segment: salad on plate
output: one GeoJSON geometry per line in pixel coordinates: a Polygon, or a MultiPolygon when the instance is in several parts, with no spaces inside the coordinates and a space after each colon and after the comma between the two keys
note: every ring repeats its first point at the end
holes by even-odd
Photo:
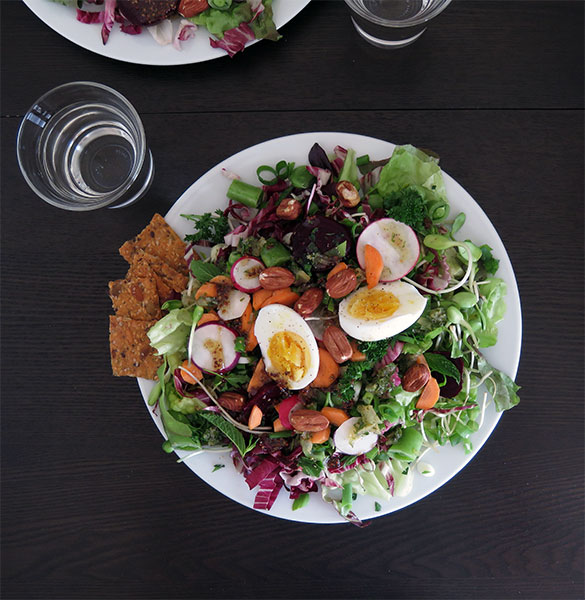
{"type": "Polygon", "coordinates": [[[193,233],[187,235],[188,282],[180,297],[168,301],[161,307],[166,314],[147,331],[150,343],[162,361],[147,403],[160,414],[166,438],[162,448],[189,452],[180,461],[198,453],[230,450],[233,463],[255,495],[254,508],[269,510],[279,494],[289,493],[293,510],[302,509],[317,494],[349,522],[362,524],[351,508],[357,496],[369,496],[376,503],[409,494],[415,472],[432,476],[433,467],[422,460],[428,452],[448,443],[472,452],[471,435],[481,427],[488,401],[500,412],[518,404],[517,386],[510,377],[489,364],[481,351],[496,344],[498,322],[504,317],[506,285],[497,275],[499,260],[481,240],[456,239],[466,214],[451,215],[442,173],[435,155],[409,145],[397,146],[389,159],[375,160],[337,145],[330,154],[314,143],[304,165],[281,160],[274,164],[257,166],[257,182],[242,181],[236,172],[225,171],[227,208],[210,213],[181,215],[193,223],[193,233]]]}
{"type": "Polygon", "coordinates": [[[196,35],[197,28],[201,26],[211,34],[210,41],[211,47],[224,49],[231,57],[243,50],[248,42],[260,39],[268,39],[276,41],[281,37],[277,30],[273,19],[272,0],[51,0],[60,4],[70,5],[76,9],[77,20],[83,23],[101,25],[101,34],[103,45],[107,43],[113,28],[117,23],[124,34],[139,35],[146,31],[161,45],[171,44],[180,51],[182,43],[196,35]]]}

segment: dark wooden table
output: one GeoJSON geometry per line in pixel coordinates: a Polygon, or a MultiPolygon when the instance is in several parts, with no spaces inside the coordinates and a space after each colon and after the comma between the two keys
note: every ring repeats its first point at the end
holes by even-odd
{"type": "Polygon", "coordinates": [[[2,440],[2,598],[583,598],[583,2],[455,1],[414,46],[392,53],[368,47],[353,30],[343,1],[315,1],[285,28],[280,43],[260,43],[235,58],[173,68],[138,66],[109,60],[82,50],[49,29],[17,1],[2,0],[2,14],[2,440]],[[436,493],[407,509],[374,521],[369,528],[305,525],[271,518],[244,508],[215,492],[160,451],[160,438],[143,406],[135,381],[111,377],[107,333],[107,281],[125,273],[116,248],[139,231],[156,210],[164,214],[186,187],[220,160],[259,141],[312,129],[349,131],[432,148],[442,156],[442,164],[483,206],[505,243],[516,272],[523,306],[523,349],[517,380],[522,387],[520,405],[505,415],[484,448],[466,469],[436,493]],[[25,184],[16,165],[15,137],[22,114],[41,93],[63,82],[81,79],[100,81],[123,92],[141,112],[156,164],[156,180],[147,198],[123,212],[105,210],[81,214],[58,210],[40,201],[25,184]]]}

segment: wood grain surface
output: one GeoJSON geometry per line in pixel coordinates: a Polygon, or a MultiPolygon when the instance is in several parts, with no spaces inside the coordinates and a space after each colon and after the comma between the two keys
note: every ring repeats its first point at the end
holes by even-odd
{"type": "Polygon", "coordinates": [[[503,2],[455,1],[414,46],[389,54],[369,48],[354,34],[343,2],[315,1],[285,28],[279,44],[260,43],[234,59],[174,68],[141,67],[108,60],[78,48],[45,26],[19,2],[2,1],[1,285],[1,590],[3,598],[478,598],[583,598],[583,582],[583,4],[579,2],[503,2]],[[516,272],[523,309],[523,348],[517,380],[521,387],[522,404],[505,414],[483,449],[463,471],[435,493],[407,509],[373,521],[369,527],[307,525],[283,521],[246,509],[217,493],[165,453],[133,379],[111,377],[107,332],[107,282],[126,272],[117,248],[141,229],[155,211],[163,214],[192,182],[222,159],[261,140],[315,129],[348,131],[431,148],[440,154],[442,167],[466,188],[485,210],[504,242],[516,272]],[[16,163],[15,141],[21,115],[41,93],[62,82],[79,79],[98,80],[122,91],[141,111],[157,174],[148,196],[132,208],[75,214],[46,205],[27,188],[16,163]]]}

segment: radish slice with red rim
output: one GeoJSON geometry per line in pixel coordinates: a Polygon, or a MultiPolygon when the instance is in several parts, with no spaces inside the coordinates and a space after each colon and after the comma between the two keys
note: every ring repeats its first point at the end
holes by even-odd
{"type": "Polygon", "coordinates": [[[236,332],[227,326],[217,322],[210,322],[199,326],[195,331],[190,341],[190,353],[192,362],[203,371],[221,373],[227,372],[234,368],[238,363],[240,355],[235,349],[236,332]]]}
{"type": "Polygon", "coordinates": [[[266,268],[261,261],[254,257],[245,256],[239,259],[233,264],[230,274],[234,286],[239,290],[246,293],[253,293],[261,289],[259,278],[260,273],[266,268]]]}
{"type": "Polygon", "coordinates": [[[361,268],[365,270],[365,246],[369,244],[378,250],[383,260],[384,265],[379,282],[386,283],[398,280],[408,274],[416,265],[420,252],[420,246],[417,235],[412,228],[405,224],[390,218],[383,218],[367,226],[359,237],[356,247],[357,258],[361,268]]]}
{"type": "Polygon", "coordinates": [[[221,301],[217,311],[218,316],[223,320],[227,321],[241,317],[244,313],[250,301],[250,296],[237,289],[231,289],[225,298],[221,301]]]}

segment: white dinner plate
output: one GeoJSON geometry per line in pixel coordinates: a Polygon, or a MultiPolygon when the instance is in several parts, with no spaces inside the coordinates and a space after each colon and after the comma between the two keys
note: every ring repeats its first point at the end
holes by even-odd
{"type": "MultiPolygon", "coordinates": [[[[181,237],[193,231],[192,223],[181,217],[182,213],[203,213],[225,208],[227,204],[226,191],[230,182],[221,172],[222,167],[237,174],[245,181],[257,184],[256,168],[264,164],[273,165],[283,159],[300,164],[308,164],[308,152],[316,141],[330,154],[336,145],[355,149],[358,155],[368,154],[372,160],[388,158],[394,150],[394,144],[373,138],[350,133],[314,132],[288,136],[267,141],[241,151],[212,168],[188,188],[167,213],[166,220],[181,237]]],[[[500,323],[497,346],[483,350],[487,360],[496,367],[515,379],[521,350],[521,311],[519,295],[513,269],[503,244],[491,222],[477,203],[453,178],[443,172],[452,217],[462,211],[466,212],[466,222],[456,237],[491,246],[495,257],[501,259],[497,275],[507,283],[507,313],[500,323]]],[[[415,471],[413,489],[407,497],[395,497],[387,502],[368,497],[359,496],[352,509],[360,519],[368,519],[388,514],[414,503],[430,494],[457,474],[475,455],[486,441],[501,417],[491,402],[486,411],[482,427],[471,437],[473,452],[466,454],[461,446],[443,446],[436,452],[430,450],[423,459],[435,468],[434,477],[424,477],[415,471]],[[381,511],[375,512],[375,501],[381,505],[381,511]]],[[[185,461],[189,468],[209,485],[233,500],[252,509],[257,489],[249,490],[244,478],[236,471],[227,452],[222,454],[206,453],[189,458],[185,461]],[[226,467],[213,472],[215,464],[222,464],[226,467]]],[[[344,522],[332,506],[323,502],[319,493],[313,493],[307,506],[294,512],[287,491],[283,488],[270,511],[259,511],[271,516],[297,521],[315,523],[333,523],[344,522]]],[[[138,379],[139,384],[145,403],[154,382],[138,379]]],[[[163,436],[164,432],[160,418],[146,405],[163,436]]],[[[179,457],[188,456],[187,452],[178,451],[179,457]]]]}
{"type": "MultiPolygon", "coordinates": [[[[188,64],[207,61],[228,55],[224,50],[211,47],[209,43],[210,35],[204,27],[199,26],[193,38],[182,43],[182,50],[175,49],[172,45],[160,46],[145,29],[140,35],[131,35],[121,32],[117,23],[113,27],[108,42],[104,45],[101,38],[101,24],[85,24],[77,21],[75,7],[67,6],[48,0],[23,0],[30,10],[46,24],[67,39],[84,48],[106,57],[137,64],[166,66],[188,64]]],[[[278,30],[308,5],[311,0],[273,0],[274,21],[278,30]]],[[[253,40],[250,45],[260,40],[253,40]]],[[[264,41],[268,44],[274,42],[264,41]]]]}

